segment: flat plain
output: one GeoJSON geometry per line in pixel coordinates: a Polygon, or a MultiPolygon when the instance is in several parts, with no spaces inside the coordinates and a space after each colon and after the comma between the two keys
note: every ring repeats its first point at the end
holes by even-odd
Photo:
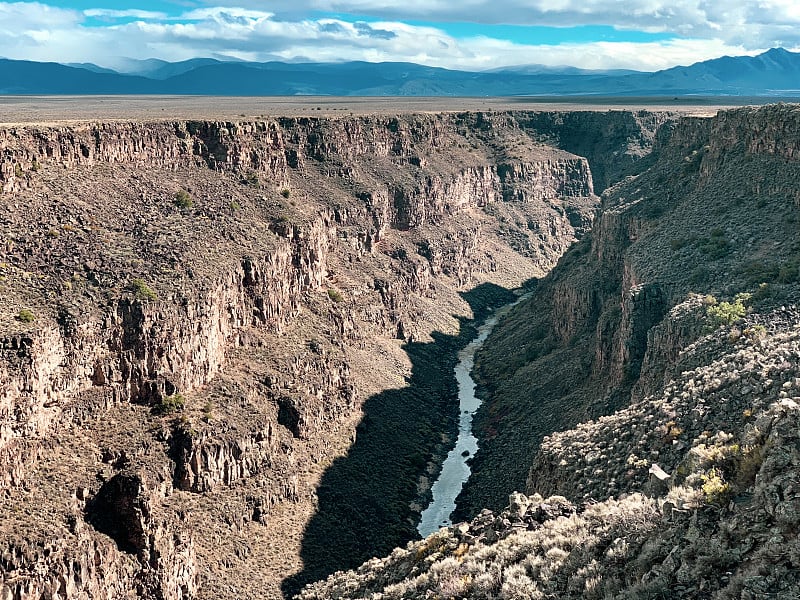
{"type": "Polygon", "coordinates": [[[644,109],[653,110],[668,110],[696,116],[709,116],[724,108],[778,101],[778,98],[722,97],[697,97],[681,98],[659,97],[521,97],[506,98],[486,97],[434,97],[239,97],[187,96],[0,96],[0,126],[32,124],[50,125],[89,121],[174,120],[212,119],[231,120],[286,116],[329,116],[344,115],[430,113],[441,112],[522,110],[557,111],[595,111],[644,109]]]}

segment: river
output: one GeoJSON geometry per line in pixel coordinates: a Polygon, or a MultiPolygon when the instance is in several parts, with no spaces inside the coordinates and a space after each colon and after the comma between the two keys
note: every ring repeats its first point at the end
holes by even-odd
{"type": "Polygon", "coordinates": [[[458,353],[459,360],[454,370],[457,382],[460,413],[458,435],[455,447],[450,451],[442,465],[441,472],[432,487],[432,500],[421,514],[421,519],[417,529],[422,537],[426,537],[440,528],[451,524],[450,516],[456,507],[455,501],[463,486],[470,477],[471,471],[466,461],[478,451],[478,441],[472,431],[473,416],[481,404],[481,400],[474,395],[476,385],[471,376],[474,365],[475,354],[487,338],[501,317],[517,304],[527,298],[530,294],[521,295],[515,302],[503,306],[494,311],[478,329],[478,335],[458,353]]]}

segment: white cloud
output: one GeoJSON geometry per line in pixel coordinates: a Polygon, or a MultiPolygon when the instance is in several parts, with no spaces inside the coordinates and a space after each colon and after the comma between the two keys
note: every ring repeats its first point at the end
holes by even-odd
{"type": "Polygon", "coordinates": [[[0,55],[38,60],[58,60],[58,45],[62,33],[66,31],[76,31],[83,19],[83,15],[77,11],[51,7],[45,4],[21,2],[11,3],[0,2],[0,55]]]}
{"type": "MultiPolygon", "coordinates": [[[[749,27],[770,35],[784,34],[789,48],[800,45],[795,29],[772,21],[797,12],[792,2],[781,0],[763,0],[762,21],[755,21],[744,2],[723,11],[715,9],[712,2],[678,0],[668,5],[660,0],[637,0],[627,3],[625,24],[672,31],[666,24],[681,21],[683,29],[700,28],[709,35],[648,42],[594,42],[551,45],[528,45],[487,37],[455,38],[438,27],[413,25],[390,19],[378,22],[354,23],[333,18],[286,18],[284,10],[289,3],[281,0],[269,4],[274,13],[252,7],[209,7],[191,10],[173,18],[153,11],[94,9],[81,12],[53,8],[41,3],[0,3],[0,53],[8,58],[70,62],[93,62],[109,67],[119,63],[115,57],[158,58],[172,61],[204,56],[237,58],[247,60],[328,60],[407,61],[436,66],[477,70],[517,64],[572,65],[588,68],[624,68],[654,70],[724,55],[753,54],[772,45],[730,35],[727,30],[714,28],[723,18],[739,22],[741,31],[749,27]],[[109,21],[88,27],[87,16],[109,21]]],[[[493,12],[507,14],[516,7],[518,21],[549,20],[560,23],[569,15],[577,15],[586,22],[610,22],[614,14],[622,25],[617,2],[561,0],[509,0],[499,12],[495,1],[493,12]]],[[[374,0],[298,0],[294,6],[366,12],[374,9],[374,0]]],[[[453,11],[453,2],[409,0],[402,5],[407,14],[453,11]]],[[[489,12],[487,0],[461,0],[460,9],[474,11],[476,20],[489,12]]]]}
{"type": "Polygon", "coordinates": [[[83,14],[88,17],[115,19],[124,18],[147,19],[167,19],[167,14],[160,12],[133,9],[118,10],[112,9],[96,8],[84,10],[83,14]]]}
{"type": "Polygon", "coordinates": [[[26,27],[33,23],[54,25],[60,22],[75,23],[81,21],[81,13],[78,11],[53,7],[37,2],[0,2],[0,23],[6,29],[26,27]]]}
{"type": "Polygon", "coordinates": [[[196,9],[182,14],[179,18],[182,20],[200,20],[213,19],[217,18],[221,15],[226,15],[231,17],[249,19],[267,19],[274,16],[274,12],[266,12],[262,10],[250,10],[234,6],[229,7],[217,7],[201,9],[196,9]]]}
{"type": "MultiPolygon", "coordinates": [[[[800,3],[796,0],[644,0],[504,0],[501,4],[494,0],[369,0],[275,0],[269,3],[270,9],[280,16],[292,16],[312,10],[377,16],[381,18],[431,20],[496,24],[543,25],[566,27],[581,25],[608,25],[623,29],[669,33],[697,38],[719,38],[729,43],[752,48],[770,47],[779,44],[796,46],[800,43],[800,3]]],[[[264,3],[259,0],[233,0],[237,6],[259,6],[264,3]]],[[[217,0],[211,0],[216,4],[225,4],[217,0]]]]}

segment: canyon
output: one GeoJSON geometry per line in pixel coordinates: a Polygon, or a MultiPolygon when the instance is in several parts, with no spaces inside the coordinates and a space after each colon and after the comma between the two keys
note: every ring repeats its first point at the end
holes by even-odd
{"type": "MultiPolygon", "coordinates": [[[[0,447],[3,516],[2,597],[115,597],[133,589],[141,597],[278,597],[339,568],[352,567],[416,536],[415,524],[457,420],[452,372],[457,350],[471,336],[473,319],[509,299],[509,290],[547,272],[569,246],[590,228],[598,201],[587,160],[554,143],[563,128],[559,114],[535,137],[513,113],[475,113],[423,115],[279,118],[248,122],[192,121],[119,122],[13,126],[0,130],[3,240],[0,447]]],[[[620,153],[635,163],[664,115],[598,114],[593,118],[617,135],[620,153]]]]}
{"type": "MultiPolygon", "coordinates": [[[[239,120],[158,120],[6,125],[0,129],[0,396],[0,598],[189,598],[370,597],[521,597],[522,588],[579,597],[607,563],[617,565],[592,585],[599,595],[634,589],[619,571],[628,560],[640,579],[668,586],[683,564],[686,597],[700,590],[685,581],[689,572],[709,590],[723,589],[715,569],[734,573],[747,544],[765,565],[777,535],[794,543],[793,495],[779,471],[795,465],[791,434],[797,373],[798,166],[798,111],[788,105],[695,117],[664,110],[564,111],[515,110],[275,117],[239,120]],[[514,289],[531,295],[503,317],[476,356],[475,376],[483,403],[474,424],[480,447],[454,517],[461,522],[419,541],[416,527],[443,459],[455,441],[459,415],[454,369],[457,356],[492,309],[515,300],[514,289]],[[668,572],[662,564],[679,537],[691,527],[737,551],[699,570],[696,544],[668,572]],[[725,299],[750,311],[714,328],[708,320],[725,299]],[[749,539],[731,534],[743,511],[766,515],[749,539]],[[662,488],[648,470],[654,462],[678,483],[662,488]],[[710,480],[725,489],[725,503],[702,492],[710,480]],[[524,564],[544,552],[550,562],[541,573],[524,564]],[[542,541],[573,527],[570,544],[542,541]],[[734,477],[747,458],[759,476],[734,477]],[[491,582],[473,570],[490,563],[491,582]]],[[[776,591],[781,584],[742,572],[741,589],[776,591]]]]}
{"type": "Polygon", "coordinates": [[[502,319],[477,354],[474,376],[484,402],[476,415],[475,432],[481,446],[472,463],[473,473],[457,502],[456,524],[304,589],[300,598],[766,598],[795,598],[800,592],[797,477],[800,469],[796,423],[800,401],[800,260],[798,162],[800,111],[794,105],[723,111],[713,118],[682,118],[659,128],[651,153],[639,173],[627,176],[606,190],[592,231],[569,249],[548,275],[537,281],[530,298],[502,319]]]}

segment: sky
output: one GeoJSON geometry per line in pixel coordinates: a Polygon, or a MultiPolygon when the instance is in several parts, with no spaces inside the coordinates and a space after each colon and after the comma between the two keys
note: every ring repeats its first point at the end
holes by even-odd
{"type": "Polygon", "coordinates": [[[133,69],[127,58],[178,61],[197,57],[257,61],[404,61],[454,69],[483,70],[519,65],[574,66],[586,69],[629,69],[652,71],[727,55],[753,55],[775,46],[800,51],[800,0],[287,0],[264,1],[246,0],[161,0],[53,0],[42,2],[0,2],[0,56],[5,58],[70,63],[89,62],[108,67],[133,69]]]}

